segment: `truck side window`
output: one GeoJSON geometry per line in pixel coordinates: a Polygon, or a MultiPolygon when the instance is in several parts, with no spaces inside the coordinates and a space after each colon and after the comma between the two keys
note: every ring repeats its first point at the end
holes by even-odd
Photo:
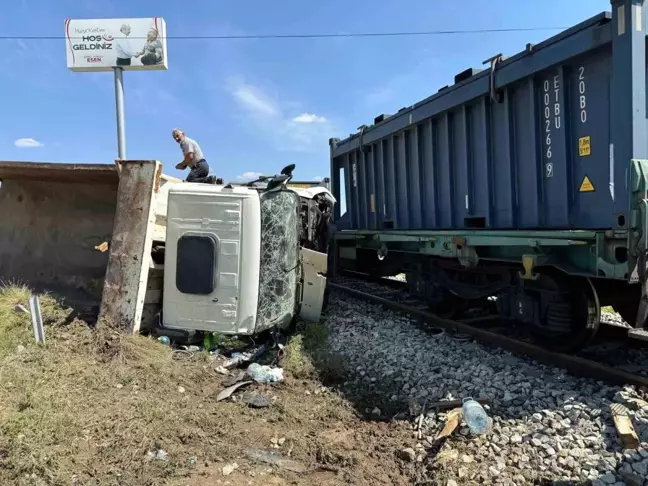
{"type": "Polygon", "coordinates": [[[178,240],[177,247],[176,276],[176,286],[179,291],[186,294],[205,295],[211,294],[216,286],[216,263],[218,242],[215,237],[208,235],[193,235],[189,234],[183,236],[178,240]]]}

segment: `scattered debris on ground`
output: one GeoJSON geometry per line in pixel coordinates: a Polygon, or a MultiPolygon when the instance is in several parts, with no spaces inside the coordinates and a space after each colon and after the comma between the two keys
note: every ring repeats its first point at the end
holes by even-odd
{"type": "Polygon", "coordinates": [[[284,342],[252,343],[209,339],[208,346],[177,348],[153,338],[123,335],[104,324],[93,330],[46,296],[40,300],[48,341],[36,345],[29,314],[15,308],[28,302],[29,292],[21,287],[0,288],[0,484],[33,485],[198,485],[228,484],[367,485],[578,484],[643,486],[648,474],[648,397],[642,390],[614,387],[568,376],[557,370],[442,333],[429,336],[407,319],[367,304],[332,293],[323,324],[300,324],[297,332],[284,342]],[[463,412],[464,398],[472,396],[482,405],[490,426],[484,435],[472,433],[463,412]]]}
{"type": "Polygon", "coordinates": [[[27,305],[30,293],[25,287],[1,287],[0,292],[0,484],[24,486],[67,485],[159,485],[178,486],[295,484],[300,485],[354,485],[411,484],[413,474],[396,455],[409,434],[406,422],[368,422],[359,417],[352,404],[340,397],[333,387],[324,384],[323,377],[330,378],[340,369],[326,348],[328,334],[322,324],[305,325],[285,343],[256,357],[260,366],[277,369],[277,356],[283,359],[283,381],[259,383],[245,376],[251,362],[244,362],[223,374],[221,368],[233,354],[225,347],[215,354],[193,348],[176,349],[153,338],[124,335],[104,325],[95,330],[74,318],[74,314],[47,297],[41,297],[41,308],[48,338],[45,344],[35,344],[30,315],[15,307],[27,305]],[[250,383],[227,400],[216,401],[231,380],[250,383]]]}
{"type": "Polygon", "coordinates": [[[538,484],[611,484],[643,484],[648,477],[648,407],[644,405],[648,397],[641,390],[608,386],[603,383],[571,376],[558,369],[512,355],[500,349],[458,339],[446,333],[428,334],[414,321],[375,305],[358,300],[338,292],[331,292],[325,325],[330,331],[330,352],[341,357],[350,371],[341,389],[343,395],[370,419],[372,410],[377,407],[389,416],[408,418],[411,436],[398,449],[398,457],[413,470],[419,485],[538,484]],[[474,436],[457,409],[462,406],[462,397],[478,397],[492,421],[492,428],[484,435],[474,436]],[[616,402],[624,406],[625,428],[617,431],[613,411],[616,402]],[[621,439],[632,436],[630,444],[637,449],[627,449],[621,439]]]}

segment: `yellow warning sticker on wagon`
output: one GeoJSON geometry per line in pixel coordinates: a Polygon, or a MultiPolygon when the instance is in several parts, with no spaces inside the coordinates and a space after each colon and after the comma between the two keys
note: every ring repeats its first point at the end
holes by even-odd
{"type": "Polygon", "coordinates": [[[589,176],[585,176],[580,187],[579,192],[591,192],[595,191],[595,189],[592,183],[588,177],[589,176]]]}
{"type": "Polygon", "coordinates": [[[587,136],[579,138],[579,154],[581,157],[585,156],[589,156],[591,153],[591,147],[590,136],[587,136]]]}

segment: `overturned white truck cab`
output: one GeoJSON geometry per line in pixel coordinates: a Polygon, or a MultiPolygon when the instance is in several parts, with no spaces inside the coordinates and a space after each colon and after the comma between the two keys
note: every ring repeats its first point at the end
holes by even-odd
{"type": "MultiPolygon", "coordinates": [[[[287,173],[242,187],[188,183],[164,175],[159,160],[131,160],[113,164],[76,164],[0,161],[0,282],[18,282],[29,286],[34,293],[48,293],[76,311],[76,315],[92,325],[99,322],[115,326],[131,333],[157,333],[165,323],[178,329],[176,341],[200,339],[200,330],[218,330],[225,333],[256,333],[273,326],[284,326],[290,317],[298,314],[309,320],[318,320],[322,305],[321,298],[326,281],[327,223],[335,203],[325,183],[295,183],[287,173]],[[168,218],[168,255],[165,259],[168,218]]],[[[162,330],[170,338],[175,334],[162,330]]]]}
{"type": "Polygon", "coordinates": [[[328,218],[335,200],[326,188],[300,194],[287,186],[294,166],[288,166],[280,175],[262,178],[245,185],[176,184],[169,189],[164,264],[163,312],[160,325],[167,330],[215,332],[221,334],[252,335],[273,328],[286,329],[298,314],[308,320],[318,320],[322,309],[326,284],[327,257],[325,244],[328,218]]]}

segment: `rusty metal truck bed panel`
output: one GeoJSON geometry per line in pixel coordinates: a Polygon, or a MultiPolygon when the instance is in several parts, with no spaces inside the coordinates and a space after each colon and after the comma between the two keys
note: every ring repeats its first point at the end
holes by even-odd
{"type": "Polygon", "coordinates": [[[120,180],[113,164],[74,164],[52,163],[26,162],[14,162],[0,161],[0,180],[10,179],[13,180],[32,180],[52,182],[87,183],[92,184],[109,184],[116,185],[120,180]]]}
{"type": "MultiPolygon", "coordinates": [[[[150,262],[151,241],[160,239],[166,224],[166,184],[180,180],[163,175],[161,164],[155,161],[122,161],[121,180],[114,164],[69,164],[2,161],[0,168],[0,280],[24,283],[40,291],[48,291],[64,299],[75,308],[92,310],[96,314],[103,299],[102,314],[118,316],[121,325],[138,330],[145,299],[148,306],[157,304],[145,298],[150,262]],[[108,275],[109,285],[105,285],[108,275]]],[[[145,314],[151,316],[150,308],[145,314]]]]}

